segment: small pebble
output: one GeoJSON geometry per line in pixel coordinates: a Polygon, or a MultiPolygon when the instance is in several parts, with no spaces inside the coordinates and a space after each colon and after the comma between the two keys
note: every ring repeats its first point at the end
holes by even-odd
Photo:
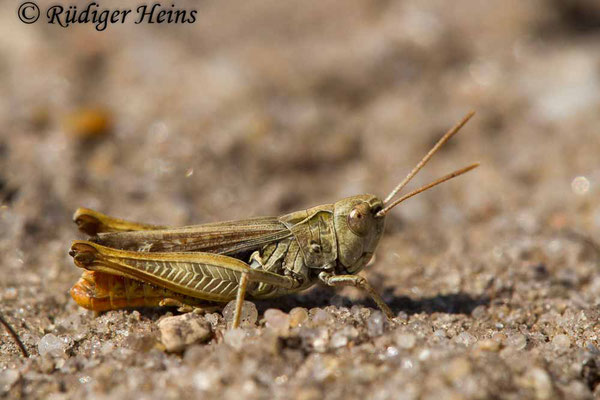
{"type": "Polygon", "coordinates": [[[444,366],[445,375],[450,381],[455,382],[465,377],[470,374],[472,369],[471,364],[467,359],[463,358],[458,358],[453,360],[449,363],[444,366]]]}
{"type": "Polygon", "coordinates": [[[139,311],[137,310],[133,310],[129,315],[129,320],[138,322],[141,321],[141,315],[139,311]]]}
{"type": "Polygon", "coordinates": [[[195,373],[192,377],[191,382],[195,387],[197,389],[203,391],[209,390],[215,387],[219,379],[218,371],[214,371],[209,369],[210,370],[201,370],[195,373]]]}
{"type": "Polygon", "coordinates": [[[367,332],[370,337],[374,337],[381,336],[383,333],[384,329],[385,317],[381,311],[374,311],[371,315],[367,320],[367,332]]]}
{"type": "Polygon", "coordinates": [[[433,332],[433,336],[439,339],[446,339],[447,337],[446,331],[442,329],[437,329],[433,332]]]}
{"type": "Polygon", "coordinates": [[[571,341],[570,339],[567,335],[563,334],[559,334],[561,335],[557,335],[553,338],[552,343],[557,350],[563,350],[568,349],[571,345],[571,341]]]}
{"type": "Polygon", "coordinates": [[[317,381],[321,382],[332,378],[338,373],[340,369],[339,360],[333,356],[326,355],[322,357],[315,357],[313,365],[313,378],[317,381]]]}
{"type": "Polygon", "coordinates": [[[482,305],[478,306],[471,312],[472,317],[476,319],[480,319],[484,318],[487,314],[486,307],[482,305]]]}
{"type": "Polygon", "coordinates": [[[467,347],[471,346],[477,342],[477,338],[469,333],[467,332],[462,332],[454,339],[457,343],[461,344],[467,347]]]}
{"type": "Polygon", "coordinates": [[[333,334],[331,338],[331,346],[335,348],[345,347],[348,343],[348,338],[342,331],[338,331],[333,334]]]}
{"type": "Polygon", "coordinates": [[[289,314],[290,318],[290,326],[293,328],[297,327],[301,325],[306,321],[308,320],[309,314],[308,316],[308,312],[305,308],[297,307],[291,310],[289,314]]]}
{"type": "Polygon", "coordinates": [[[506,343],[507,337],[503,333],[497,332],[492,335],[491,340],[498,342],[499,344],[503,344],[506,343]]]}
{"type": "Polygon", "coordinates": [[[552,382],[550,377],[546,371],[540,368],[533,368],[526,373],[526,384],[534,389],[535,393],[537,399],[543,400],[552,398],[553,394],[552,382]]]}
{"type": "Polygon", "coordinates": [[[391,358],[396,357],[399,353],[399,351],[397,347],[393,346],[389,346],[386,348],[385,355],[387,358],[391,358]]]}
{"type": "Polygon", "coordinates": [[[106,355],[108,355],[113,352],[115,346],[114,345],[112,341],[107,341],[103,343],[100,350],[101,354],[106,355]]]}
{"type": "Polygon", "coordinates": [[[379,376],[380,372],[376,365],[369,363],[361,363],[355,367],[351,373],[350,378],[357,382],[365,382],[363,383],[371,382],[379,376]]]}
{"type": "Polygon", "coordinates": [[[312,319],[313,323],[316,325],[330,325],[334,320],[333,316],[326,311],[322,309],[318,309],[314,315],[312,319]]]}
{"type": "MultiPolygon", "coordinates": [[[[149,351],[155,347],[156,343],[156,336],[149,334],[132,334],[125,337],[122,343],[123,347],[131,349],[137,352],[145,352],[149,351]]],[[[99,350],[101,354],[104,352],[103,345],[101,345],[99,350]]],[[[167,351],[180,351],[183,349],[172,350],[168,349],[167,351]]],[[[183,343],[181,346],[185,347],[187,343],[183,343]]],[[[185,334],[185,331],[180,333],[185,334]]],[[[180,329],[179,327],[174,329],[180,329]]]]}
{"type": "Polygon", "coordinates": [[[7,393],[18,380],[20,376],[19,371],[15,369],[8,369],[0,371],[0,394],[7,393]]]}
{"type": "Polygon", "coordinates": [[[326,351],[329,343],[329,334],[327,328],[312,328],[304,327],[300,329],[299,334],[300,337],[306,345],[312,347],[317,352],[322,352],[326,351]]]}
{"type": "Polygon", "coordinates": [[[523,334],[519,333],[515,333],[507,337],[506,341],[507,345],[508,346],[518,350],[521,350],[525,348],[527,344],[527,339],[523,334]]]}
{"type": "Polygon", "coordinates": [[[222,317],[223,316],[217,313],[208,313],[206,314],[205,315],[205,320],[210,323],[213,328],[215,328],[219,323],[222,317]]]}
{"type": "Polygon", "coordinates": [[[74,314],[70,314],[64,318],[61,318],[56,321],[56,324],[59,329],[66,332],[72,332],[77,333],[82,330],[82,322],[80,314],[72,313],[74,314]]]}
{"type": "Polygon", "coordinates": [[[192,313],[188,313],[183,315],[170,317],[165,318],[159,321],[158,325],[161,335],[161,341],[168,352],[180,352],[190,345],[195,343],[206,342],[211,336],[210,324],[205,321],[202,317],[192,313]]]}
{"type": "Polygon", "coordinates": [[[326,352],[329,341],[329,334],[326,329],[320,329],[319,328],[318,333],[314,339],[312,344],[315,351],[320,352],[326,352]]]}
{"type": "Polygon", "coordinates": [[[241,350],[243,347],[246,335],[245,331],[239,327],[235,329],[228,329],[224,334],[224,340],[226,344],[237,350],[241,350]]]}
{"type": "Polygon", "coordinates": [[[401,333],[396,336],[396,344],[401,348],[405,349],[409,349],[413,348],[416,342],[416,338],[413,334],[409,333],[401,333]]]}
{"type": "Polygon", "coordinates": [[[485,339],[477,343],[477,349],[484,351],[496,352],[500,350],[501,342],[491,339],[485,339]]]}
{"type": "Polygon", "coordinates": [[[48,374],[52,373],[55,369],[55,363],[53,358],[49,356],[45,355],[47,356],[41,356],[39,360],[39,367],[41,372],[47,374],[48,374]]]}
{"type": "Polygon", "coordinates": [[[355,339],[359,336],[359,330],[352,326],[345,326],[341,331],[344,335],[350,339],[350,340],[355,339]]]}
{"type": "Polygon", "coordinates": [[[284,336],[288,334],[290,326],[290,316],[284,312],[280,310],[276,309],[267,309],[264,314],[264,316],[266,323],[266,327],[273,330],[278,334],[284,336]]]}
{"type": "Polygon", "coordinates": [[[397,318],[399,320],[404,321],[408,321],[409,318],[407,313],[403,311],[402,311],[398,313],[397,318]]]}
{"type": "Polygon", "coordinates": [[[38,343],[38,351],[40,356],[59,357],[64,357],[66,349],[67,343],[62,339],[53,334],[47,334],[42,337],[38,343]]]}
{"type": "MultiPolygon", "coordinates": [[[[256,308],[255,304],[249,301],[244,301],[242,307],[240,326],[253,327],[256,323],[258,319],[258,312],[256,308]]],[[[231,326],[234,316],[236,300],[231,300],[225,307],[222,312],[224,318],[227,322],[227,326],[231,326]]]]}

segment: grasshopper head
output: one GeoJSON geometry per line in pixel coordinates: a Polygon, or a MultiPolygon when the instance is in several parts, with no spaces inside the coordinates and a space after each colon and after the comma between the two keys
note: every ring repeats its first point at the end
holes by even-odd
{"type": "Polygon", "coordinates": [[[338,261],[349,274],[357,273],[369,262],[376,248],[383,233],[385,217],[376,215],[383,209],[383,201],[373,195],[359,195],[343,199],[335,203],[334,216],[334,225],[337,237],[338,255],[338,261]]]}
{"type": "Polygon", "coordinates": [[[372,195],[361,195],[345,198],[335,203],[334,224],[337,238],[338,254],[338,265],[344,268],[344,273],[354,274],[361,270],[370,260],[383,233],[385,216],[389,211],[404,201],[441,183],[472,170],[480,164],[473,164],[453,172],[431,183],[421,187],[393,201],[392,200],[401,190],[429,160],[437,150],[455,134],[459,131],[462,126],[473,116],[475,112],[470,112],[456,125],[446,132],[443,136],[403,180],[386,197],[383,201],[372,195]]]}

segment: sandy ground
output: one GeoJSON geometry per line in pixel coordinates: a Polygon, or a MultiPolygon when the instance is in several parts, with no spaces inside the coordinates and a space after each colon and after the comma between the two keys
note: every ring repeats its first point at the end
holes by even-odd
{"type": "Polygon", "coordinates": [[[16,18],[14,1],[0,5],[0,312],[18,333],[31,356],[25,359],[4,329],[0,335],[0,397],[46,399],[140,399],[245,398],[317,399],[358,398],[391,399],[586,399],[600,396],[599,309],[600,269],[600,8],[596,1],[332,1],[286,2],[266,1],[181,1],[178,6],[198,9],[197,23],[179,26],[123,24],[97,33],[90,25],[61,28],[40,23],[25,26],[16,18]],[[158,322],[177,313],[175,309],[145,309],[107,312],[99,316],[78,307],[67,293],[80,274],[67,253],[71,240],[81,238],[70,218],[76,207],[84,206],[124,218],[160,224],[179,225],[285,213],[359,193],[386,194],[442,134],[472,108],[478,114],[411,184],[412,188],[474,161],[482,161],[479,169],[403,204],[390,217],[373,266],[362,272],[383,295],[398,317],[388,323],[360,291],[323,288],[269,302],[257,302],[258,320],[230,334],[220,313],[194,317],[203,337],[178,353],[165,353],[158,322]],[[293,327],[273,326],[289,320],[293,327]]]}

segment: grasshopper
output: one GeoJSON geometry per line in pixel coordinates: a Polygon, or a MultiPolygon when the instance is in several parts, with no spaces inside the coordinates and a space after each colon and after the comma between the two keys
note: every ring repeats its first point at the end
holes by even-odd
{"type": "Polygon", "coordinates": [[[232,327],[239,327],[244,298],[268,299],[302,291],[320,282],[332,287],[350,285],[364,290],[389,319],[395,315],[364,277],[357,275],[370,261],[383,234],[385,217],[391,209],[411,197],[477,167],[478,163],[467,166],[392,201],[397,194],[429,160],[438,149],[455,134],[474,115],[472,111],[445,134],[384,200],[369,194],[356,195],[338,201],[277,217],[264,217],[175,228],[137,223],[115,218],[81,207],[73,217],[80,230],[90,236],[88,241],[74,240],[69,252],[76,266],[87,270],[69,293],[80,306],[97,311],[144,306],[177,306],[187,309],[194,308],[209,309],[236,300],[232,327]]]}

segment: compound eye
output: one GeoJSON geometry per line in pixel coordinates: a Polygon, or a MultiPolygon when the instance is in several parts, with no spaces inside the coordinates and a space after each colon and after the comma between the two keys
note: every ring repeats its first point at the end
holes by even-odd
{"type": "Polygon", "coordinates": [[[349,229],[354,233],[359,236],[363,236],[367,234],[369,227],[369,220],[370,210],[369,205],[365,203],[361,203],[354,208],[349,214],[347,218],[349,229]]]}

